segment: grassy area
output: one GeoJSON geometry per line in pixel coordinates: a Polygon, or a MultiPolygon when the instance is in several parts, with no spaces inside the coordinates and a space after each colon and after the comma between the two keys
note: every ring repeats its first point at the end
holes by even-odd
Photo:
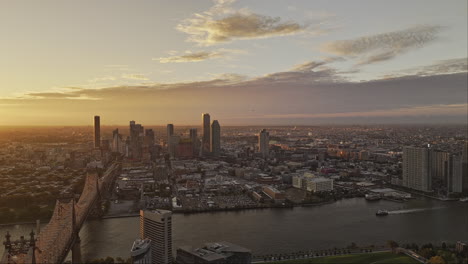
{"type": "Polygon", "coordinates": [[[416,264],[421,263],[405,255],[398,254],[394,254],[389,252],[385,252],[381,253],[373,253],[363,254],[349,255],[337,256],[323,257],[311,259],[289,260],[273,262],[269,262],[269,264],[277,263],[278,264],[412,264],[416,264]]]}

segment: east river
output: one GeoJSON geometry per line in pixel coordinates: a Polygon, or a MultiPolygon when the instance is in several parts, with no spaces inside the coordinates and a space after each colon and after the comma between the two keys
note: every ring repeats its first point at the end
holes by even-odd
{"type": "MultiPolygon", "coordinates": [[[[354,242],[360,245],[383,245],[390,239],[402,243],[411,242],[420,243],[464,240],[468,240],[468,203],[456,202],[444,202],[423,198],[415,199],[405,203],[383,201],[369,202],[361,198],[343,200],[327,205],[286,209],[270,209],[205,213],[185,215],[176,213],[173,217],[173,248],[183,245],[199,246],[206,242],[228,241],[251,249],[254,255],[282,253],[311,249],[329,249],[335,247],[344,247],[354,242]],[[374,214],[379,208],[391,211],[388,216],[378,217],[374,214]]],[[[128,258],[131,244],[139,234],[139,217],[87,220],[80,233],[83,259],[86,260],[110,256],[128,258]]],[[[4,241],[4,236],[8,230],[16,240],[21,234],[27,237],[34,225],[0,226],[1,241],[4,241]]],[[[4,250],[3,245],[0,249],[0,257],[4,250]]]]}

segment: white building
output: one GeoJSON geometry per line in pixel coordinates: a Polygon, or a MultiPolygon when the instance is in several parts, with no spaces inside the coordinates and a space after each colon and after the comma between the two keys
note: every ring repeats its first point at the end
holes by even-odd
{"type": "Polygon", "coordinates": [[[321,177],[316,177],[318,178],[309,178],[307,179],[307,183],[306,190],[309,191],[314,192],[329,191],[333,190],[333,181],[334,180],[321,177]]]}
{"type": "Polygon", "coordinates": [[[307,172],[302,175],[294,175],[292,178],[292,183],[293,187],[301,189],[307,189],[307,180],[316,177],[314,174],[307,172]]]}
{"type": "Polygon", "coordinates": [[[311,173],[305,173],[302,175],[296,175],[292,177],[292,181],[293,187],[301,189],[304,189],[308,191],[315,192],[325,191],[329,191],[333,190],[333,179],[330,179],[322,177],[318,177],[315,175],[311,173]]]}
{"type": "Polygon", "coordinates": [[[152,242],[151,246],[152,262],[153,263],[167,264],[172,263],[172,212],[165,210],[156,210],[152,211],[146,210],[140,210],[140,233],[141,239],[149,238],[152,242]]]}

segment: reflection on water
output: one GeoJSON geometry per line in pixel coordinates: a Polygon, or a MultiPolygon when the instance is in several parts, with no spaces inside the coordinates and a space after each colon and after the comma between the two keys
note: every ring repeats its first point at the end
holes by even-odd
{"type": "MultiPolygon", "coordinates": [[[[384,244],[390,239],[404,243],[411,242],[420,243],[464,240],[468,239],[468,204],[459,202],[443,202],[425,199],[417,199],[403,204],[386,201],[368,202],[361,198],[356,198],[316,207],[299,207],[291,209],[272,209],[194,214],[190,215],[177,214],[173,216],[173,248],[183,245],[197,246],[210,241],[229,241],[251,249],[254,255],[288,252],[309,249],[326,249],[336,247],[343,247],[353,242],[363,245],[384,244]],[[390,210],[393,215],[386,217],[376,217],[375,212],[380,209],[390,210]]],[[[108,219],[87,221],[80,232],[83,259],[91,259],[109,256],[127,258],[133,240],[139,236],[139,217],[108,219]]],[[[0,234],[4,234],[8,229],[16,237],[28,234],[35,225],[0,227],[0,234]]],[[[4,248],[0,248],[1,255],[4,248]]]]}

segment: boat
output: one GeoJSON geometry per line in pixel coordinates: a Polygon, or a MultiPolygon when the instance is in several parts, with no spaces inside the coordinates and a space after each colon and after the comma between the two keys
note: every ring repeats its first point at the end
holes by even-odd
{"type": "Polygon", "coordinates": [[[145,239],[136,239],[133,244],[131,251],[131,256],[133,257],[137,257],[146,254],[146,252],[150,251],[151,247],[151,240],[147,238],[145,239]]]}
{"type": "Polygon", "coordinates": [[[380,198],[382,197],[378,194],[366,194],[365,197],[366,200],[369,201],[374,201],[382,199],[380,198]]]}
{"type": "Polygon", "coordinates": [[[468,202],[468,197],[464,197],[466,198],[460,198],[460,200],[458,201],[463,202],[468,202]]]}
{"type": "Polygon", "coordinates": [[[376,212],[376,216],[385,216],[389,214],[387,210],[379,210],[376,212]]]}

